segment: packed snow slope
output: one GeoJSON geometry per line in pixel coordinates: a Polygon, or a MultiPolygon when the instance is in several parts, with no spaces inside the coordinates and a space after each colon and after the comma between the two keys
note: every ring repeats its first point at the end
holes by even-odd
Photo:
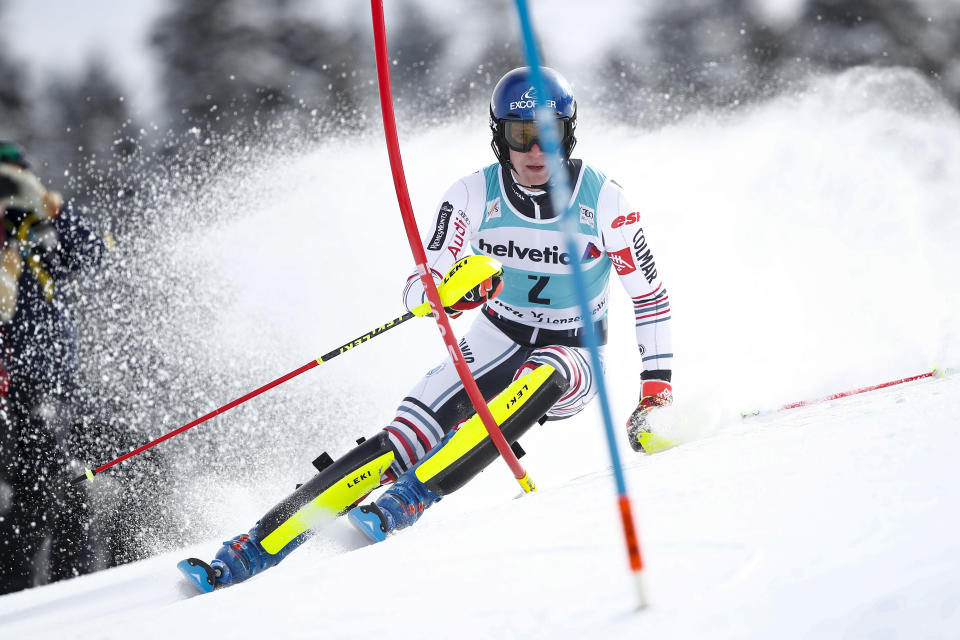
{"type": "MultiPolygon", "coordinates": [[[[0,598],[0,631],[5,638],[167,638],[187,635],[238,638],[585,638],[952,638],[960,625],[960,558],[956,533],[960,495],[955,469],[960,440],[954,417],[960,410],[960,376],[756,420],[651,458],[630,458],[628,472],[648,564],[646,572],[652,607],[636,614],[608,469],[599,459],[575,459],[580,440],[563,450],[543,431],[529,438],[528,449],[563,455],[576,470],[565,480],[543,471],[545,455],[531,452],[524,460],[540,482],[538,494],[513,500],[517,487],[502,469],[490,469],[480,478],[487,500],[474,500],[475,493],[451,496],[431,509],[415,527],[376,546],[364,548],[348,525],[339,520],[280,566],[244,584],[195,598],[173,566],[184,554],[211,553],[216,541],[89,576],[0,598]]],[[[597,425],[584,422],[579,429],[599,438],[597,425]]],[[[562,436],[588,438],[571,427],[562,436]]]]}
{"type": "MultiPolygon", "coordinates": [[[[190,530],[170,531],[163,518],[141,517],[156,533],[158,555],[142,562],[0,598],[0,638],[157,638],[186,633],[234,637],[351,638],[390,634],[397,637],[951,638],[960,627],[960,489],[956,469],[960,446],[960,376],[952,375],[786,412],[770,411],[781,404],[957,364],[960,217],[960,120],[918,76],[901,70],[859,70],[812,82],[805,91],[724,116],[704,114],[651,133],[609,128],[603,106],[583,100],[577,154],[605,169],[625,186],[638,210],[671,296],[675,335],[677,404],[657,415],[661,429],[683,444],[657,456],[636,456],[620,441],[647,564],[651,608],[637,614],[616,509],[613,482],[596,406],[571,420],[536,429],[522,440],[539,493],[517,499],[519,488],[501,462],[434,507],[411,529],[368,548],[343,521],[332,522],[286,562],[248,583],[194,598],[173,565],[184,556],[211,557],[220,541],[244,530],[310,472],[309,461],[324,448],[336,455],[389,420],[393,406],[418,377],[444,355],[431,322],[409,323],[272,392],[299,407],[315,408],[310,425],[288,424],[295,412],[253,420],[258,404],[183,438],[246,452],[245,465],[209,465],[165,509],[189,514],[190,530]],[[216,439],[233,421],[251,421],[244,438],[216,439]],[[740,410],[768,410],[744,421],[740,410]]],[[[237,215],[182,244],[179,253],[208,261],[204,277],[230,299],[208,330],[210,367],[230,367],[251,388],[299,365],[399,314],[399,291],[411,268],[382,142],[376,137],[271,160],[240,176],[226,175],[196,199],[201,208],[231,203],[237,215]]],[[[490,161],[481,113],[474,121],[401,138],[414,205],[423,231],[448,183],[490,161]]],[[[614,282],[607,364],[614,414],[624,420],[636,402],[640,374],[629,302],[614,282]]]]}

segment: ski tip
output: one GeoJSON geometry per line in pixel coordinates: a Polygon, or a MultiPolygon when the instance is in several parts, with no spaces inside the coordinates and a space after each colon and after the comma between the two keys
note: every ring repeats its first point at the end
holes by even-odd
{"type": "Polygon", "coordinates": [[[188,580],[192,584],[203,593],[208,593],[214,590],[216,582],[214,569],[201,560],[194,558],[188,558],[177,563],[177,567],[188,580]]]}
{"type": "Polygon", "coordinates": [[[374,502],[351,510],[348,514],[348,519],[351,524],[371,542],[375,543],[382,542],[386,539],[386,529],[384,517],[374,502]]]}

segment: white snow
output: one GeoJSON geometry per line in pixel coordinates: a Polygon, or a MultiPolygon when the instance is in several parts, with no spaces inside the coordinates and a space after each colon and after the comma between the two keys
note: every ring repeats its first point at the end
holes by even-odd
{"type": "MultiPolygon", "coordinates": [[[[294,453],[283,468],[251,467],[235,482],[197,480],[196,491],[169,507],[191,510],[211,539],[133,564],[0,598],[0,636],[7,638],[155,638],[201,634],[219,637],[602,638],[953,638],[960,628],[960,485],[958,481],[960,376],[948,376],[744,421],[739,413],[958,364],[957,240],[960,236],[960,120],[915,74],[894,70],[857,70],[814,82],[807,91],[723,117],[704,114],[658,131],[609,130],[598,111],[584,104],[577,152],[613,174],[631,194],[671,294],[675,323],[677,405],[659,414],[662,429],[684,445],[656,456],[636,456],[619,439],[645,557],[651,608],[636,613],[607,454],[596,405],[572,420],[536,429],[521,441],[539,493],[523,497],[504,464],[497,462],[472,483],[433,507],[414,528],[367,548],[343,520],[332,523],[281,565],[245,584],[195,598],[173,565],[187,555],[211,557],[220,541],[243,530],[308,473],[314,451],[294,453]]],[[[211,351],[224,362],[266,364],[279,375],[400,313],[399,292],[410,266],[382,141],[370,138],[348,147],[339,142],[209,187],[230,193],[248,214],[210,229],[181,250],[208,258],[210,285],[229,289],[233,298],[211,330],[211,351]]],[[[410,323],[276,390],[296,402],[322,391],[340,408],[317,415],[317,432],[334,455],[384,423],[407,388],[444,353],[432,323],[410,323]]],[[[430,132],[405,132],[401,142],[422,233],[446,184],[489,161],[481,112],[475,121],[430,132]]],[[[614,283],[608,373],[618,425],[636,402],[639,375],[628,302],[614,283]]]]}

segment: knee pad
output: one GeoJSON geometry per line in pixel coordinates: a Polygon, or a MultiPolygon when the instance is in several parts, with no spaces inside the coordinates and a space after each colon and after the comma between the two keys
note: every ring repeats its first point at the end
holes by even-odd
{"type": "MultiPolygon", "coordinates": [[[[412,469],[418,478],[432,491],[440,495],[446,495],[461,487],[486,467],[499,455],[497,450],[478,415],[474,415],[446,437],[442,443],[412,469]]],[[[541,418],[568,389],[569,384],[565,378],[550,365],[542,365],[516,380],[487,404],[508,443],[513,443],[541,418]]]]}
{"type": "Polygon", "coordinates": [[[381,479],[396,458],[396,454],[385,432],[381,432],[372,438],[363,442],[339,459],[324,466],[319,473],[274,507],[260,519],[256,529],[256,537],[267,552],[273,554],[280,552],[288,543],[326,519],[330,519],[345,512],[355,503],[381,485],[381,479]]]}

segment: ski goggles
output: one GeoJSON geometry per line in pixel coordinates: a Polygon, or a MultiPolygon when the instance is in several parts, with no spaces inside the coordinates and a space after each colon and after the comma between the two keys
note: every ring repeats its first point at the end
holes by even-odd
{"type": "MultiPolygon", "coordinates": [[[[533,145],[540,143],[539,134],[539,122],[532,120],[500,120],[503,139],[507,146],[514,151],[527,152],[531,150],[533,145]]],[[[551,121],[547,126],[555,126],[557,139],[561,144],[565,137],[568,118],[559,118],[551,121]]]]}

